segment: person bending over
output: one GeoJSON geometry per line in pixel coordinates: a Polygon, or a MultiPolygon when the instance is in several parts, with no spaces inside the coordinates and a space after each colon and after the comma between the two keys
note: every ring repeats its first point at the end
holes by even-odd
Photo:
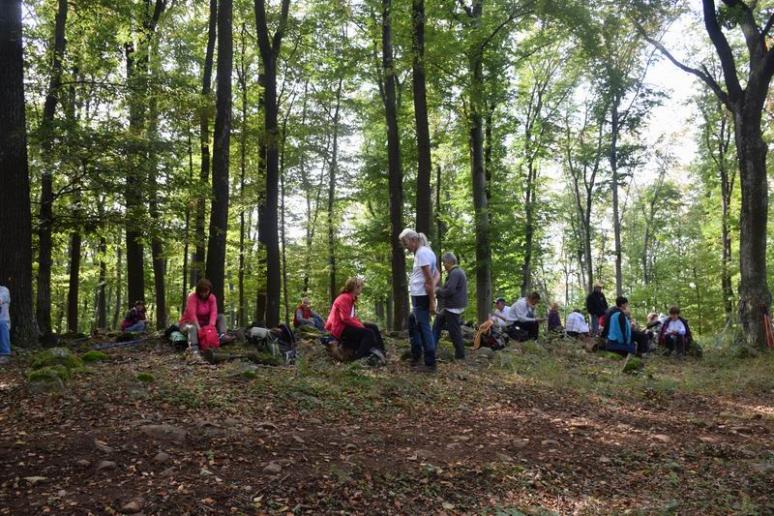
{"type": "Polygon", "coordinates": [[[379,359],[382,363],[386,362],[386,353],[379,329],[376,325],[362,322],[358,317],[356,311],[357,300],[364,286],[364,280],[355,276],[347,279],[339,294],[334,301],[324,328],[338,340],[343,348],[349,351],[348,355],[354,360],[372,355],[379,359]]]}
{"type": "Polygon", "coordinates": [[[223,344],[234,339],[226,335],[226,323],[224,314],[218,314],[216,297],[212,292],[212,283],[207,279],[202,278],[197,284],[194,292],[189,294],[183,314],[179,322],[180,332],[188,336],[189,350],[195,358],[199,358],[199,331],[206,328],[214,328],[223,344]]]}
{"type": "Polygon", "coordinates": [[[447,278],[444,286],[437,289],[436,293],[439,309],[433,325],[433,337],[437,348],[442,329],[447,330],[454,346],[456,359],[465,360],[465,351],[463,338],[460,325],[460,317],[467,305],[467,279],[463,270],[458,265],[454,253],[448,252],[443,255],[442,260],[444,268],[447,272],[447,278]]]}

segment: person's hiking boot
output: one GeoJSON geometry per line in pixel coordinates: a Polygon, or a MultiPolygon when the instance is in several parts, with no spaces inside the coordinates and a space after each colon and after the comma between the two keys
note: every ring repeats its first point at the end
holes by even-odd
{"type": "Polygon", "coordinates": [[[369,350],[370,355],[368,363],[373,366],[381,366],[386,365],[386,357],[383,352],[379,349],[374,347],[369,350]]]}
{"type": "Polygon", "coordinates": [[[190,364],[201,364],[206,362],[202,357],[198,349],[190,348],[188,353],[187,362],[190,364]]]}

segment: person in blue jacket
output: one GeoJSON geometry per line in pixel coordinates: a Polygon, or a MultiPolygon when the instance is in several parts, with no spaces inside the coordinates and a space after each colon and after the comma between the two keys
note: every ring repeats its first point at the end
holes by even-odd
{"type": "Polygon", "coordinates": [[[602,331],[602,337],[605,341],[603,349],[623,355],[636,353],[636,347],[632,340],[632,335],[631,324],[628,314],[628,298],[621,296],[616,299],[616,306],[610,310],[606,314],[602,331]]]}

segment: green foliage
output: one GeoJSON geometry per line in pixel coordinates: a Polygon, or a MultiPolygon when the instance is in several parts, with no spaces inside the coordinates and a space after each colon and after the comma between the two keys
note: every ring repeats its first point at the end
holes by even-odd
{"type": "Polygon", "coordinates": [[[141,382],[147,384],[154,383],[156,380],[154,375],[150,373],[144,372],[137,374],[136,379],[141,382]]]}
{"type": "Polygon", "coordinates": [[[85,353],[81,356],[81,360],[86,363],[92,363],[97,362],[104,361],[108,359],[108,355],[100,351],[91,350],[85,353]]]}
{"type": "Polygon", "coordinates": [[[72,371],[63,365],[54,365],[50,366],[45,366],[29,372],[27,377],[29,382],[41,382],[48,383],[57,382],[58,380],[65,381],[71,378],[72,374],[72,371]]]}

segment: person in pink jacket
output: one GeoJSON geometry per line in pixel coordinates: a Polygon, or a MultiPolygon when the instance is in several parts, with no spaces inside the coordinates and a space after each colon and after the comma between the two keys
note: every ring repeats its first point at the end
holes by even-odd
{"type": "Polygon", "coordinates": [[[201,328],[210,327],[215,327],[222,343],[229,341],[230,337],[226,335],[226,322],[223,314],[218,314],[216,297],[212,293],[212,283],[206,279],[201,279],[197,284],[195,291],[188,295],[184,312],[179,322],[180,331],[188,336],[189,348],[194,355],[198,355],[199,349],[198,333],[201,328]]]}
{"type": "Polygon", "coordinates": [[[356,303],[365,283],[361,278],[351,277],[346,281],[344,286],[332,305],[325,327],[344,347],[352,350],[354,359],[357,359],[373,355],[383,363],[386,361],[384,345],[378,327],[373,324],[361,322],[356,313],[356,303]]]}

